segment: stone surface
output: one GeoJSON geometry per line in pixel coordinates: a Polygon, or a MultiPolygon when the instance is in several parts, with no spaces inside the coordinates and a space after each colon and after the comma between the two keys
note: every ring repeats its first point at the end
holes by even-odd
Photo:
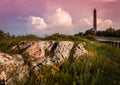
{"type": "Polygon", "coordinates": [[[11,56],[5,53],[0,52],[0,85],[2,84],[9,85],[14,85],[14,82],[13,82],[16,78],[19,82],[20,81],[26,76],[29,74],[28,70],[28,66],[24,65],[24,61],[21,55],[15,55],[11,56]]]}
{"type": "Polygon", "coordinates": [[[74,43],[73,42],[67,41],[60,41],[57,46],[55,50],[54,51],[54,55],[52,59],[53,62],[60,63],[64,62],[65,60],[69,58],[72,47],[73,49],[74,43]]]}
{"type": "Polygon", "coordinates": [[[34,42],[36,41],[22,41],[20,42],[12,48],[12,50],[13,52],[21,54],[23,56],[25,57],[23,58],[27,58],[31,61],[32,61],[45,57],[45,51],[51,51],[52,48],[55,42],[56,41],[42,41],[36,42],[38,41],[34,42]]]}
{"type": "Polygon", "coordinates": [[[12,74],[14,70],[14,69],[13,62],[14,64],[12,57],[9,55],[5,53],[0,52],[0,82],[5,81],[7,81],[12,74]]]}
{"type": "Polygon", "coordinates": [[[83,43],[79,43],[74,49],[74,53],[75,52],[73,56],[75,57],[73,58],[81,58],[82,55],[87,54],[88,54],[88,52],[85,48],[85,46],[84,48],[85,43],[81,44],[83,43]]]}
{"type": "Polygon", "coordinates": [[[30,68],[28,64],[27,66],[24,62],[24,60],[22,56],[17,54],[16,54],[12,55],[12,56],[14,64],[13,67],[14,65],[14,71],[11,76],[11,77],[8,81],[9,85],[11,82],[11,85],[14,85],[14,81],[13,83],[12,81],[18,80],[18,82],[22,82],[23,85],[25,82],[26,77],[30,76],[29,75],[29,68],[30,68]]]}

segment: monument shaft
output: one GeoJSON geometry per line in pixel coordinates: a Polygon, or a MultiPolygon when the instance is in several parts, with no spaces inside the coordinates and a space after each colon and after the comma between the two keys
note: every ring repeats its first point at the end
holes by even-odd
{"type": "Polygon", "coordinates": [[[96,32],[97,28],[97,13],[96,9],[94,9],[93,14],[93,28],[96,32]]]}

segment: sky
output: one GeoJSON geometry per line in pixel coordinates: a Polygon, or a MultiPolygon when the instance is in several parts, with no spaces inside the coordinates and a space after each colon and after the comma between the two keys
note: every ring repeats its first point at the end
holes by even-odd
{"type": "Polygon", "coordinates": [[[29,34],[29,33],[42,36],[51,34],[56,33],[70,34],[74,34],[79,32],[83,32],[93,27],[93,11],[95,7],[97,11],[97,20],[98,30],[104,30],[110,27],[112,27],[116,29],[120,29],[120,9],[119,11],[120,5],[120,0],[1,0],[0,3],[0,29],[4,30],[5,32],[9,32],[10,34],[19,35],[25,34],[29,34]]]}

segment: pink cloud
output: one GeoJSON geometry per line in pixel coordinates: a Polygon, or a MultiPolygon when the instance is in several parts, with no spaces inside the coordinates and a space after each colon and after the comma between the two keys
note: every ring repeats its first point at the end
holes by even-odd
{"type": "Polygon", "coordinates": [[[59,7],[58,7],[50,18],[51,18],[51,23],[55,26],[61,26],[69,28],[72,26],[72,19],[70,14],[66,11],[59,7]]]}
{"type": "MultiPolygon", "coordinates": [[[[107,19],[97,18],[97,22],[98,28],[97,26],[98,30],[104,30],[108,28],[109,27],[113,27],[114,25],[113,21],[109,19],[107,19]]],[[[87,26],[92,28],[93,26],[93,17],[90,17],[81,19],[80,20],[79,22],[81,26],[82,25],[87,26]]]]}
{"type": "Polygon", "coordinates": [[[47,25],[43,18],[40,17],[30,16],[27,18],[27,23],[28,27],[33,29],[36,30],[43,30],[47,28],[47,25]]]}

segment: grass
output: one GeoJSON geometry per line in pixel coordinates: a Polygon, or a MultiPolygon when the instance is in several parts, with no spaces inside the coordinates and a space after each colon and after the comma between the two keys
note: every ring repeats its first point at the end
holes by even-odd
{"type": "Polygon", "coordinates": [[[74,60],[70,62],[71,61],[65,61],[62,65],[58,66],[60,65],[53,65],[53,66],[48,68],[44,67],[41,68],[41,71],[39,75],[30,78],[34,79],[32,83],[30,81],[30,83],[28,82],[29,85],[37,85],[41,83],[41,84],[48,85],[93,85],[97,84],[97,83],[99,80],[102,73],[102,69],[98,69],[100,68],[95,66],[97,65],[93,63],[94,61],[89,58],[89,60],[87,57],[83,57],[85,58],[81,60],[77,59],[74,59],[74,60]]]}
{"type": "Polygon", "coordinates": [[[103,58],[105,63],[104,64],[105,70],[104,71],[104,75],[102,76],[102,80],[101,81],[102,85],[107,85],[105,84],[112,85],[120,85],[120,53],[119,55],[120,49],[118,49],[114,47],[104,45],[100,47],[98,47],[98,51],[100,55],[101,54],[100,56],[102,57],[102,60],[103,58]],[[102,82],[103,81],[105,82],[102,82]]]}
{"type": "Polygon", "coordinates": [[[113,47],[111,46],[106,44],[102,44],[98,42],[86,42],[89,43],[87,48],[88,48],[88,50],[92,51],[96,53],[97,53],[97,55],[98,59],[102,61],[101,63],[103,68],[104,67],[103,73],[101,77],[101,79],[97,85],[120,85],[120,53],[119,55],[120,49],[116,48],[117,47],[113,47]]]}

